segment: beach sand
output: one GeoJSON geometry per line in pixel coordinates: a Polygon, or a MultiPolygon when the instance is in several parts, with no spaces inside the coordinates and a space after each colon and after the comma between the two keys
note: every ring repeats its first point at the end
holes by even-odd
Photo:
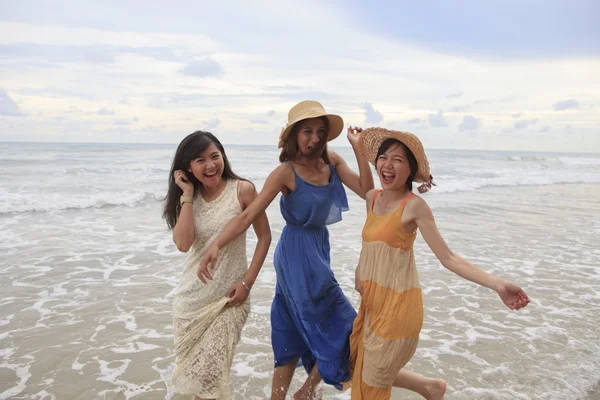
{"type": "Polygon", "coordinates": [[[590,394],[588,398],[588,400],[600,400],[600,383],[590,394]]]}
{"type": "MultiPolygon", "coordinates": [[[[86,398],[168,400],[190,399],[185,396],[172,397],[171,373],[173,365],[172,301],[186,255],[178,252],[160,214],[173,147],[57,144],[48,153],[50,145],[17,145],[0,147],[0,160],[6,160],[0,178],[0,292],[0,398],[86,398]],[[20,182],[37,182],[43,169],[44,184],[24,185],[20,182]]],[[[448,383],[448,400],[540,399],[559,400],[600,399],[600,346],[597,330],[600,277],[598,238],[600,231],[600,184],[542,184],[553,179],[566,182],[584,179],[600,182],[600,157],[536,155],[520,156],[505,153],[440,151],[431,153],[440,186],[426,197],[444,238],[453,250],[486,270],[521,284],[533,301],[527,308],[516,313],[506,309],[494,293],[453,275],[443,268],[420,235],[414,245],[426,312],[418,348],[406,369],[425,376],[443,377],[448,383]],[[505,186],[525,180],[526,186],[505,186]]],[[[270,311],[276,283],[272,254],[284,224],[276,200],[268,210],[274,242],[251,294],[252,310],[236,352],[230,380],[235,399],[254,400],[269,398],[273,361],[270,337],[270,311]]],[[[354,272],[360,251],[361,231],[365,216],[364,200],[349,192],[350,209],[341,223],[330,226],[332,268],[340,285],[355,308],[361,297],[354,289],[354,272]]],[[[279,153],[274,149],[238,147],[229,156],[260,189],[279,153]]],[[[422,400],[419,395],[395,388],[391,400],[422,400]]],[[[325,390],[325,399],[349,400],[349,393],[340,393],[330,387],[325,390]]],[[[307,375],[299,368],[291,386],[292,393],[299,388],[307,375]]],[[[257,242],[252,232],[248,236],[248,258],[257,242]]],[[[353,151],[342,149],[341,154],[351,161],[353,151]]]]}

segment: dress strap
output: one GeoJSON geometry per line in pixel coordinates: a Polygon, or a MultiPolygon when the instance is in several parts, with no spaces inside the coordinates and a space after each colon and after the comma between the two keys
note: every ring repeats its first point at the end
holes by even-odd
{"type": "MultiPolygon", "coordinates": [[[[405,205],[409,198],[410,198],[415,195],[412,192],[408,195],[407,195],[399,206],[398,209],[400,209],[405,205]]],[[[381,193],[382,191],[383,190],[379,190],[377,191],[376,191],[373,197],[372,203],[371,206],[371,210],[373,209],[377,195],[381,193]]]]}
{"type": "Polygon", "coordinates": [[[241,180],[236,180],[236,191],[237,199],[239,200],[241,198],[242,180],[240,179],[241,180]]]}
{"type": "Polygon", "coordinates": [[[381,193],[382,190],[379,190],[375,192],[373,198],[371,206],[371,210],[373,210],[374,205],[376,198],[379,193],[381,193]]]}
{"type": "Polygon", "coordinates": [[[330,171],[330,180],[332,180],[334,175],[338,176],[337,171],[333,165],[332,164],[328,164],[330,171]]]}
{"type": "Polygon", "coordinates": [[[399,208],[401,208],[405,205],[409,198],[413,197],[414,195],[415,194],[411,192],[410,194],[406,196],[400,205],[399,208]]]}
{"type": "Polygon", "coordinates": [[[288,160],[284,161],[289,164],[292,169],[295,176],[298,177],[299,177],[292,163],[288,160]]]}
{"type": "Polygon", "coordinates": [[[288,160],[284,161],[289,164],[291,167],[294,173],[295,175],[296,173],[295,169],[292,163],[288,160]]]}
{"type": "Polygon", "coordinates": [[[238,199],[239,197],[239,180],[235,179],[228,179],[226,183],[226,187],[223,189],[226,191],[225,196],[228,197],[228,201],[232,198],[238,199]]]}

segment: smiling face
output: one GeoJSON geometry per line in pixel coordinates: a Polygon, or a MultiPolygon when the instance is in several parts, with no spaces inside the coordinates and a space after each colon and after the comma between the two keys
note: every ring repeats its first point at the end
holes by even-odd
{"type": "Polygon", "coordinates": [[[404,144],[394,139],[388,139],[382,143],[378,152],[376,163],[376,167],[381,184],[383,189],[400,190],[406,188],[412,191],[412,178],[416,174],[417,166],[414,157],[404,144]]]}
{"type": "Polygon", "coordinates": [[[214,188],[218,186],[221,180],[224,168],[224,163],[222,154],[214,143],[211,143],[199,156],[190,162],[190,171],[199,182],[206,188],[214,188]]]}

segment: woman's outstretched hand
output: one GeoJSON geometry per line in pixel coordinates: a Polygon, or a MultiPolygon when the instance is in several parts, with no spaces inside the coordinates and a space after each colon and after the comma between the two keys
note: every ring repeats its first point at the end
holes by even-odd
{"type": "Polygon", "coordinates": [[[214,272],[214,267],[217,261],[219,248],[215,244],[210,245],[205,254],[201,259],[199,268],[197,274],[198,278],[205,284],[207,283],[207,280],[213,280],[211,272],[214,272]]]}
{"type": "Polygon", "coordinates": [[[349,126],[347,130],[347,136],[348,140],[353,147],[357,145],[358,141],[358,139],[363,130],[362,128],[349,126]]]}
{"type": "Polygon", "coordinates": [[[498,290],[496,291],[504,303],[507,307],[513,310],[517,310],[522,308],[526,306],[530,301],[529,297],[526,294],[520,287],[512,282],[508,281],[503,281],[498,290]]]}

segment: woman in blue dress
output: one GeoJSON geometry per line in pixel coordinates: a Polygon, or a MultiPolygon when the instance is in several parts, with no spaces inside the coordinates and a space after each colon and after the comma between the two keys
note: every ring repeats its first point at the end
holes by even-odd
{"type": "Polygon", "coordinates": [[[277,194],[281,192],[280,209],[286,223],[275,252],[274,262],[277,278],[276,291],[271,310],[272,342],[275,359],[275,368],[272,385],[272,399],[284,399],[299,359],[309,375],[301,389],[294,395],[294,399],[311,399],[316,387],[321,380],[340,389],[349,379],[349,338],[356,313],[339,286],[331,269],[328,225],[342,220],[342,212],[349,209],[343,184],[364,199],[366,193],[374,187],[373,179],[367,159],[359,153],[356,146],[361,129],[348,127],[348,139],[356,154],[360,175],[355,174],[338,154],[327,149],[327,142],[339,136],[344,125],[341,117],[327,113],[321,104],[315,101],[302,101],[289,111],[287,126],[282,130],[279,142],[281,163],[268,177],[261,192],[242,214],[231,220],[207,251],[201,262],[198,274],[204,279],[211,279],[211,267],[216,260],[218,251],[248,228],[254,219],[266,210],[277,194]]]}

